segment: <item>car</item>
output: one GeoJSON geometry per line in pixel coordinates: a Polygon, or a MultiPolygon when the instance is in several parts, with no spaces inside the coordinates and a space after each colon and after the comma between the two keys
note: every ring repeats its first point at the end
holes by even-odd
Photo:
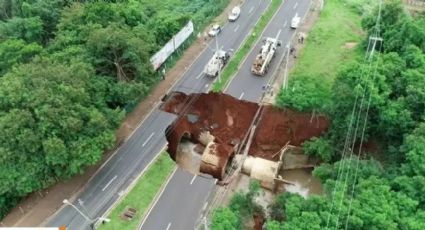
{"type": "Polygon", "coordinates": [[[220,25],[216,24],[212,26],[208,33],[209,36],[214,37],[218,35],[220,33],[222,29],[220,25]]]}
{"type": "Polygon", "coordinates": [[[292,19],[291,24],[291,28],[294,29],[298,28],[300,23],[301,18],[297,15],[299,14],[295,14],[295,15],[292,19]]]}
{"type": "Polygon", "coordinates": [[[235,21],[239,18],[241,10],[240,7],[236,6],[232,9],[232,10],[228,17],[228,19],[230,22],[234,22],[235,21]]]}

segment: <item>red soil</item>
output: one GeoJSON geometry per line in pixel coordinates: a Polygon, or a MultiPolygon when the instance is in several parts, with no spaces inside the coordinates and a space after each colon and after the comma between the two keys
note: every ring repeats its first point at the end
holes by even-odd
{"type": "Polygon", "coordinates": [[[278,160],[278,154],[275,154],[287,143],[288,143],[294,146],[300,146],[305,141],[315,136],[319,136],[328,128],[329,124],[328,120],[323,116],[318,116],[311,119],[311,113],[301,113],[286,109],[282,110],[277,108],[268,106],[265,109],[256,131],[254,139],[250,148],[250,155],[251,155],[271,160],[278,160]]]}
{"type": "MultiPolygon", "coordinates": [[[[215,150],[213,154],[219,157],[219,166],[205,165],[201,166],[201,171],[212,175],[217,178],[222,179],[224,173],[224,169],[235,148],[243,139],[248,131],[250,126],[259,107],[260,106],[252,102],[242,101],[225,94],[217,93],[205,93],[186,95],[179,92],[173,92],[161,106],[162,110],[179,115],[175,122],[168,127],[166,136],[168,143],[168,151],[171,157],[175,160],[177,147],[183,137],[199,144],[199,134],[205,131],[209,131],[215,138],[215,150]]],[[[270,106],[265,106],[260,118],[252,144],[249,153],[250,155],[273,160],[277,160],[277,153],[288,141],[292,145],[298,146],[303,142],[314,136],[319,136],[328,128],[329,122],[324,116],[317,116],[311,120],[311,114],[277,109],[270,106]]]]}

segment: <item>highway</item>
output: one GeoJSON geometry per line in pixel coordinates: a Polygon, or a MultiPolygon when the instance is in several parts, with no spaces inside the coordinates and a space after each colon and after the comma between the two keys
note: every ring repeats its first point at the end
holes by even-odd
{"type": "MultiPolygon", "coordinates": [[[[92,219],[103,215],[125,191],[128,187],[143,171],[166,145],[164,133],[167,126],[175,119],[175,115],[166,113],[155,108],[136,129],[129,139],[125,141],[117,151],[99,170],[87,183],[78,195],[69,200],[92,219]]],[[[219,46],[226,50],[232,49],[236,50],[245,38],[249,31],[253,27],[269,4],[271,0],[246,0],[242,7],[242,13],[238,21],[226,24],[218,38],[219,46]]],[[[209,43],[209,47],[197,57],[172,90],[189,93],[207,91],[214,79],[202,76],[203,68],[212,56],[216,43],[214,39],[209,43]]],[[[53,227],[65,225],[72,230],[89,229],[89,222],[68,205],[63,205],[44,225],[53,227]]],[[[173,176],[168,186],[177,186],[188,177],[194,177],[178,170],[173,176]]],[[[197,189],[201,188],[210,191],[214,181],[205,179],[205,181],[198,180],[191,184],[197,189]]],[[[188,229],[185,227],[195,224],[188,221],[178,223],[174,221],[174,226],[180,226],[180,229],[188,229]]],[[[175,193],[168,189],[162,194],[167,195],[175,193]]],[[[201,197],[193,203],[200,203],[201,197]]],[[[174,191],[188,191],[180,189],[174,191]]],[[[161,196],[161,201],[165,200],[161,196]]],[[[152,221],[152,216],[148,219],[152,221]]]]}
{"type": "MultiPolygon", "coordinates": [[[[173,230],[182,230],[193,229],[196,223],[202,221],[200,218],[212,195],[210,194],[215,186],[215,180],[192,175],[181,170],[177,170],[168,183],[152,209],[148,214],[141,227],[144,230],[154,230],[158,229],[173,230]]],[[[238,98],[255,102],[260,102],[263,91],[262,86],[266,85],[276,70],[286,51],[286,45],[291,39],[296,30],[290,28],[291,19],[295,16],[296,12],[302,19],[306,14],[310,7],[311,0],[286,0],[268,25],[264,31],[263,37],[275,37],[280,32],[278,39],[282,41],[282,46],[279,48],[266,76],[260,77],[252,75],[250,71],[253,61],[260,50],[261,45],[263,44],[261,40],[256,44],[242,64],[240,70],[224,92],[238,98]]]]}

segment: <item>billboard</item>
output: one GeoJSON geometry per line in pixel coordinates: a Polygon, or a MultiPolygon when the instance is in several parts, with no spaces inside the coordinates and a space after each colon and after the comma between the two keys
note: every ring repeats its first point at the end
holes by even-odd
{"type": "Polygon", "coordinates": [[[179,48],[182,43],[187,40],[193,32],[194,31],[194,27],[192,21],[190,21],[171,39],[156,53],[150,58],[150,61],[153,66],[154,70],[157,70],[167,59],[175,50],[179,48]]]}

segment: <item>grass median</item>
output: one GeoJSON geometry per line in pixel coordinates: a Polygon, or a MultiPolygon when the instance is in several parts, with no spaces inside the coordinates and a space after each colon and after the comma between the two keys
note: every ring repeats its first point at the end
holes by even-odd
{"type": "Polygon", "coordinates": [[[103,225],[100,225],[98,229],[105,230],[114,230],[118,229],[123,230],[131,230],[136,229],[145,214],[151,203],[160,190],[162,186],[173,171],[175,167],[175,163],[170,158],[166,152],[163,152],[139,179],[136,184],[132,189],[119,203],[111,212],[108,217],[111,221],[103,225]],[[133,219],[129,221],[122,219],[121,215],[128,207],[135,208],[137,212],[133,219]]]}
{"type": "Polygon", "coordinates": [[[242,61],[250,51],[252,47],[258,39],[265,28],[275,13],[279,8],[283,1],[284,0],[272,0],[271,4],[265,12],[261,17],[244,42],[240,48],[235,54],[234,56],[223,70],[220,76],[220,81],[216,80],[212,88],[212,92],[221,92],[225,87],[234,74],[236,74],[238,70],[238,66],[240,65],[242,61]]]}

